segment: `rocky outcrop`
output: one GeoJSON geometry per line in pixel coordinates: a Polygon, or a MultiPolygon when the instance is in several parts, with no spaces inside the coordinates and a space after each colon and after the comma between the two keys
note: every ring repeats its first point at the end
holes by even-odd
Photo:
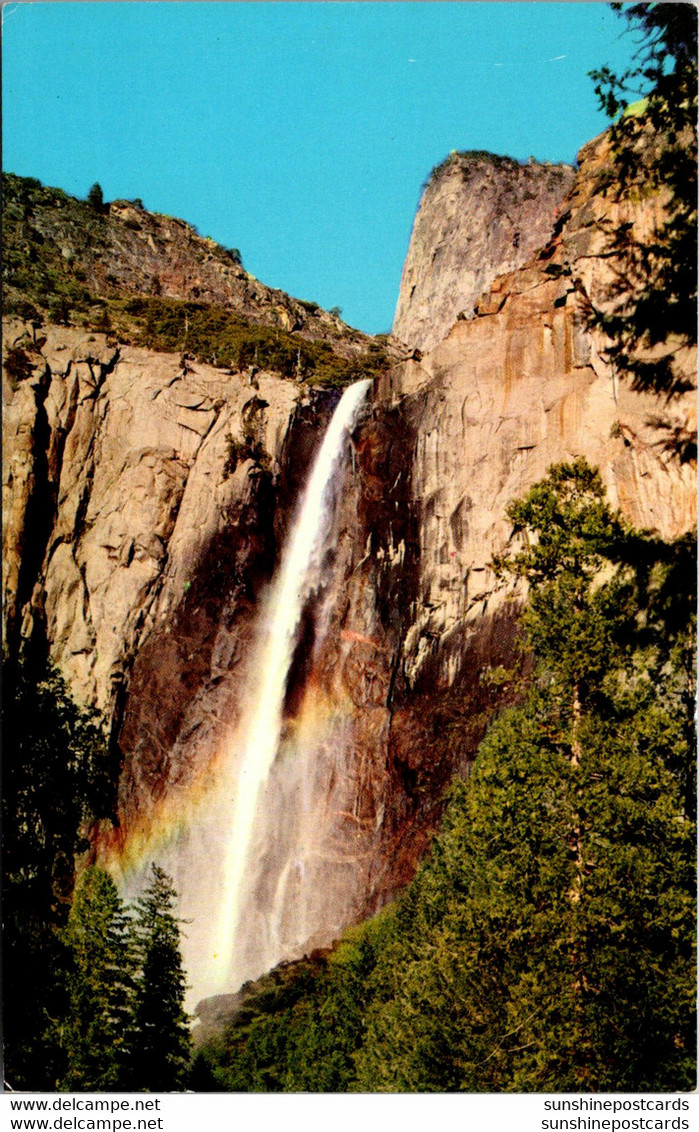
{"type": "Polygon", "coordinates": [[[63,295],[78,304],[88,297],[118,298],[131,294],[190,301],[231,310],[245,320],[295,333],[304,338],[329,342],[337,354],[352,358],[365,351],[372,337],[345,325],[340,318],[311,301],[298,300],[279,290],[265,285],[244,269],[238,250],[225,248],[209,237],[203,237],[186,221],[146,210],[140,201],[117,200],[98,209],[30,179],[3,173],[5,234],[4,247],[4,297],[7,310],[17,305],[27,286],[26,264],[39,260],[49,269],[51,282],[64,281],[63,295]]]}
{"type": "Polygon", "coordinates": [[[307,338],[332,342],[338,353],[352,356],[366,348],[371,336],[349,328],[336,316],[324,310],[315,302],[298,300],[259,281],[238,263],[236,252],[224,248],[208,237],[202,237],[185,221],[140,209],[127,201],[114,201],[108,207],[109,250],[95,259],[94,277],[102,293],[108,294],[111,288],[188,300],[230,308],[254,322],[272,325],[307,338]]]}
{"type": "MultiPolygon", "coordinates": [[[[511,534],[505,515],[506,504],[521,495],[556,462],[582,456],[600,468],[611,501],[634,524],[672,540],[696,524],[695,469],[675,459],[666,442],[672,432],[696,430],[696,404],[692,392],[669,403],[661,396],[639,393],[606,361],[604,336],[590,325],[589,310],[609,308],[618,278],[617,265],[609,254],[609,231],[629,222],[644,239],[662,217],[662,197],[632,203],[618,202],[602,192],[599,176],[609,161],[608,140],[604,134],[580,153],[580,170],[560,216],[554,237],[524,268],[499,277],[478,301],[474,318],[456,321],[442,342],[420,361],[410,360],[380,381],[376,399],[393,406],[401,405],[403,416],[415,422],[416,443],[412,459],[413,484],[419,485],[418,519],[421,590],[416,616],[404,639],[404,662],[407,679],[414,688],[453,683],[467,662],[468,640],[505,600],[489,566],[492,556],[503,551],[511,534]]],[[[692,388],[696,362],[693,352],[679,346],[674,362],[692,388]]]]}
{"type": "Polygon", "coordinates": [[[560,207],[573,182],[574,170],[570,165],[520,164],[512,159],[481,152],[454,152],[432,173],[426,185],[414,223],[404,267],[392,333],[411,349],[432,350],[442,339],[459,316],[469,318],[473,313],[476,301],[498,275],[518,269],[549,240],[560,207]]]}

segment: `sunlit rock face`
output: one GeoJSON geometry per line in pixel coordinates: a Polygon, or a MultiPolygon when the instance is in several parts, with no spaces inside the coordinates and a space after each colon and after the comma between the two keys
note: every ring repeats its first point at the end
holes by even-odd
{"type": "MultiPolygon", "coordinates": [[[[37,617],[45,623],[53,657],[81,703],[95,705],[108,716],[126,758],[120,796],[123,813],[142,817],[192,761],[190,735],[214,733],[235,705],[229,694],[260,590],[272,575],[276,554],[275,518],[284,526],[284,501],[277,508],[274,484],[283,461],[294,489],[338,395],[321,393],[304,398],[296,385],[259,372],[254,389],[246,378],[143,349],[109,345],[103,336],[52,326],[35,354],[33,376],[13,387],[6,382],[4,485],[5,626],[10,642],[37,617]],[[293,457],[285,455],[290,419],[299,413],[293,457]],[[251,459],[246,443],[252,439],[262,444],[262,461],[251,459]]],[[[6,348],[26,330],[21,324],[7,325],[6,348]]]]}
{"type": "MultiPolygon", "coordinates": [[[[455,320],[433,351],[393,369],[378,386],[377,403],[400,408],[403,419],[414,422],[415,445],[410,464],[415,497],[421,593],[416,616],[407,631],[402,649],[406,678],[414,686],[458,679],[464,665],[463,644],[503,602],[507,593],[497,587],[489,562],[504,549],[511,534],[504,508],[546,473],[552,463],[581,456],[600,468],[611,500],[631,522],[673,540],[696,523],[695,468],[680,464],[665,447],[668,432],[696,427],[696,407],[693,392],[669,404],[661,397],[633,392],[629,382],[607,365],[601,333],[588,327],[588,307],[609,308],[616,268],[603,227],[630,222],[639,238],[645,238],[662,219],[662,195],[625,205],[602,193],[597,177],[609,160],[608,143],[604,134],[582,150],[579,169],[550,241],[520,269],[498,277],[477,301],[473,318],[455,320]]],[[[693,352],[679,347],[674,358],[677,369],[693,386],[696,361],[693,352]]]]}
{"type": "MultiPolygon", "coordinates": [[[[457,253],[443,273],[425,234],[412,248],[398,307],[417,329],[399,336],[423,352],[393,368],[371,389],[338,472],[317,587],[305,603],[286,680],[280,751],[267,785],[254,884],[263,921],[275,923],[282,959],[331,942],[345,925],[374,911],[410,878],[440,816],[445,785],[468,766],[490,717],[516,694],[518,611],[524,595],[497,581],[489,563],[512,538],[504,509],[557,462],[583,456],[600,468],[611,499],[633,523],[674,539],[696,522],[695,470],[671,458],[658,419],[684,430],[696,419],[693,395],[670,404],[637,392],[605,362],[603,339],[587,327],[588,302],[604,306],[613,275],[600,217],[648,231],[663,213],[661,197],[624,207],[599,193],[596,175],[608,159],[604,137],[584,149],[578,173],[537,167],[536,179],[552,186],[546,222],[537,204],[532,253],[517,267],[494,251],[484,289],[472,278],[451,313],[440,301],[459,277],[457,253]],[[415,306],[421,279],[430,280],[422,308],[415,306]]],[[[100,830],[97,849],[150,853],[164,845],[178,882],[199,893],[198,918],[216,920],[218,898],[209,844],[181,833],[188,825],[207,829],[206,799],[218,798],[216,835],[225,837],[240,742],[236,737],[251,691],[250,666],[266,610],[265,600],[311,464],[339,396],[259,374],[257,390],[242,376],[125,346],[69,328],[42,329],[27,378],[6,384],[3,520],[6,632],[10,647],[38,621],[45,623],[52,653],[79,700],[105,710],[123,758],[118,831],[100,830]],[[260,443],[264,458],[251,459],[245,444],[260,443]]],[[[473,232],[473,214],[449,205],[451,180],[463,184],[461,163],[446,166],[445,257],[473,232]]],[[[498,164],[490,161],[483,183],[496,200],[498,164]]],[[[504,164],[507,192],[515,178],[524,202],[527,180],[504,164]]],[[[693,381],[696,359],[679,351],[676,362],[693,381]]],[[[12,323],[4,336],[7,347],[28,328],[12,323]]],[[[204,931],[195,947],[211,947],[204,931]]]]}
{"type": "Polygon", "coordinates": [[[478,298],[498,275],[520,268],[550,237],[561,206],[575,178],[572,166],[520,162],[482,152],[455,152],[433,171],[426,185],[414,223],[404,267],[393,328],[394,335],[412,349],[431,350],[441,341],[458,317],[471,317],[478,298]]]}

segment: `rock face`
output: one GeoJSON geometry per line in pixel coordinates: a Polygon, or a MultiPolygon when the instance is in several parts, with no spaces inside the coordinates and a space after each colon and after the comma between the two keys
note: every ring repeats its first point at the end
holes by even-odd
{"type": "Polygon", "coordinates": [[[434,170],[426,186],[416,216],[403,272],[392,334],[412,349],[431,350],[443,339],[459,315],[469,318],[473,313],[476,301],[497,276],[517,269],[549,240],[560,207],[574,180],[574,168],[564,165],[520,164],[514,160],[481,152],[455,152],[434,170]]]}
{"type": "MultiPolygon", "coordinates": [[[[263,907],[276,910],[281,958],[329,943],[344,925],[376,909],[410,877],[441,812],[443,790],[455,771],[466,769],[492,713],[514,696],[513,644],[521,595],[497,581],[488,563],[513,537],[504,510],[555,462],[582,455],[600,468],[612,502],[634,523],[672,540],[696,523],[695,470],[676,461],[663,445],[669,430],[693,428],[696,408],[691,394],[668,405],[634,391],[605,361],[605,342],[586,317],[590,307],[609,305],[615,265],[608,255],[604,225],[626,223],[647,231],[662,214],[662,198],[625,206],[601,195],[596,174],[608,160],[604,136],[581,152],[580,168],[551,235],[552,213],[572,175],[568,170],[502,166],[509,197],[514,183],[522,222],[530,203],[540,248],[524,264],[495,278],[510,254],[504,237],[483,269],[491,281],[475,302],[476,260],[466,263],[458,310],[476,302],[473,317],[458,319],[446,304],[462,254],[444,247],[441,270],[424,233],[414,239],[398,310],[406,312],[401,337],[433,347],[381,377],[355,431],[325,550],[323,578],[304,613],[285,694],[283,754],[269,784],[256,883],[263,907]],[[303,932],[294,909],[304,875],[303,932]],[[528,177],[544,192],[527,204],[528,177]],[[427,337],[418,337],[422,318],[433,320],[427,337]]],[[[10,646],[39,618],[46,626],[53,656],[79,699],[105,711],[123,756],[119,831],[100,834],[102,841],[148,843],[167,805],[176,810],[215,761],[246,697],[246,668],[265,590],[322,430],[338,397],[259,373],[257,390],[243,378],[76,331],[52,326],[25,351],[23,372],[6,379],[4,490],[5,622],[10,646]]],[[[456,208],[465,179],[461,160],[448,162],[433,188],[446,190],[445,227],[436,238],[462,248],[473,231],[473,210],[456,208]]],[[[481,182],[484,199],[497,200],[496,162],[468,164],[470,191],[481,182]]],[[[678,349],[674,364],[693,381],[696,359],[678,349]]],[[[193,883],[206,891],[211,865],[205,855],[193,883]]],[[[26,333],[28,328],[12,323],[4,338],[8,349],[26,333]]],[[[519,231],[511,214],[501,231],[519,231]]]]}
{"type": "MultiPolygon", "coordinates": [[[[337,394],[312,394],[307,403],[296,385],[260,372],[255,390],[242,378],[203,366],[182,368],[178,358],[133,348],[108,346],[104,338],[64,328],[50,328],[39,352],[33,354],[34,372],[14,388],[6,384],[3,532],[5,567],[5,625],[9,645],[38,618],[44,623],[54,657],[78,701],[97,706],[111,722],[112,740],[121,744],[125,762],[120,805],[124,828],[145,822],[158,799],[192,767],[192,752],[185,736],[197,732],[197,741],[237,709],[229,691],[260,589],[270,577],[276,554],[274,479],[278,474],[293,415],[299,414],[294,460],[303,466],[337,394]],[[254,435],[264,455],[252,460],[244,446],[254,435]],[[313,421],[313,431],[303,425],[304,415],[313,421]]],[[[298,472],[287,458],[290,492],[297,486],[298,472]]],[[[10,324],[5,337],[9,348],[23,327],[10,324]]],[[[275,512],[283,527],[283,502],[275,512]]]]}
{"type": "MultiPolygon", "coordinates": [[[[673,540],[696,523],[695,469],[679,463],[664,447],[667,432],[696,428],[696,409],[692,394],[668,406],[663,397],[638,393],[604,361],[604,338],[586,326],[590,303],[603,308],[616,273],[606,256],[601,217],[618,224],[629,218],[628,212],[595,192],[594,170],[605,163],[605,139],[583,152],[581,168],[554,239],[526,267],[498,278],[479,300],[473,319],[456,321],[448,335],[428,356],[396,368],[379,384],[378,400],[401,406],[404,417],[417,422],[412,481],[420,485],[418,529],[421,587],[418,615],[407,634],[404,652],[405,671],[411,683],[450,681],[464,668],[464,640],[502,600],[488,562],[505,547],[510,535],[504,508],[545,474],[552,463],[581,456],[600,468],[611,501],[634,524],[673,540]]],[[[691,386],[694,374],[694,357],[679,350],[675,361],[691,386]]],[[[647,226],[663,202],[649,202],[635,220],[647,226]]]]}

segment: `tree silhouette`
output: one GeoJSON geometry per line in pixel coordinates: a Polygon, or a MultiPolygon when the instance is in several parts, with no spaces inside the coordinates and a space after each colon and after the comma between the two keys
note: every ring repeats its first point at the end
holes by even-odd
{"type": "Polygon", "coordinates": [[[135,927],[136,951],[140,969],[136,991],[133,1079],[135,1088],[150,1091],[172,1091],[184,1088],[189,1062],[191,1043],[184,1003],[186,985],[181,955],[179,923],[174,912],[176,896],[171,880],[161,868],[153,864],[151,880],[138,903],[135,927]]]}
{"type": "Polygon", "coordinates": [[[96,211],[101,212],[104,206],[103,191],[99,183],[95,182],[91,187],[87,196],[87,203],[96,211]]]}
{"type": "MultiPolygon", "coordinates": [[[[600,224],[607,235],[606,257],[618,277],[603,301],[589,308],[590,323],[601,327],[610,341],[607,356],[619,374],[630,376],[634,389],[656,392],[669,400],[692,388],[693,363],[687,364],[687,351],[696,346],[697,274],[697,10],[689,3],[612,5],[625,19],[637,45],[633,65],[619,76],[606,66],[590,73],[602,108],[615,120],[610,130],[612,161],[601,177],[601,189],[618,201],[630,202],[655,197],[663,202],[663,216],[647,237],[631,222],[600,224]],[[640,97],[644,101],[633,106],[630,101],[640,97]]],[[[684,462],[696,459],[696,428],[678,427],[660,415],[654,422],[667,431],[667,447],[684,462]]]]}

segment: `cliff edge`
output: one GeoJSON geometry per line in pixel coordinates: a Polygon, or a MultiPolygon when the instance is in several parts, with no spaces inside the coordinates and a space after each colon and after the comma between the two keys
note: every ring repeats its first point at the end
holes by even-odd
{"type": "Polygon", "coordinates": [[[519,163],[513,159],[476,151],[453,153],[433,171],[428,180],[414,222],[403,271],[392,333],[410,349],[431,350],[444,338],[457,318],[472,316],[477,299],[499,275],[518,269],[549,240],[560,208],[574,180],[575,170],[566,164],[519,163]]]}

